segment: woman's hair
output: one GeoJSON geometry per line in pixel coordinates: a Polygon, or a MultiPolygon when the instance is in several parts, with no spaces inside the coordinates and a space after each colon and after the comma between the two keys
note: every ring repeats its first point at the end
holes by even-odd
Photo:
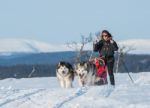
{"type": "Polygon", "coordinates": [[[107,37],[112,37],[111,33],[107,30],[103,30],[101,33],[101,39],[103,40],[103,35],[102,34],[105,33],[109,36],[107,37]]]}

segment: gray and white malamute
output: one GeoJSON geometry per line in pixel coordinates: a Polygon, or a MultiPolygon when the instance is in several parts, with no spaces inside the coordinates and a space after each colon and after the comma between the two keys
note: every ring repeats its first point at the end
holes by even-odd
{"type": "Polygon", "coordinates": [[[84,86],[87,85],[87,86],[94,85],[95,84],[96,76],[96,68],[94,64],[89,62],[79,62],[81,63],[77,63],[75,67],[75,72],[77,73],[79,84],[80,86],[84,86]]]}
{"type": "Polygon", "coordinates": [[[61,62],[58,63],[56,71],[56,75],[60,83],[60,86],[63,88],[72,88],[72,83],[74,79],[74,73],[72,65],[69,63],[61,61],[61,62]]]}

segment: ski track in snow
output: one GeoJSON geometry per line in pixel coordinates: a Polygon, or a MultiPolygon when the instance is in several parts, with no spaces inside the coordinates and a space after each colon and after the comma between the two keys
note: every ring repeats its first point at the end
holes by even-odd
{"type": "Polygon", "coordinates": [[[88,91],[88,88],[86,87],[82,87],[78,89],[77,90],[75,93],[71,94],[65,98],[61,101],[59,101],[52,107],[55,108],[59,108],[65,104],[65,103],[69,102],[74,99],[80,96],[81,96],[88,91]]]}
{"type": "MultiPolygon", "coordinates": [[[[4,97],[9,99],[6,99],[4,102],[0,103],[0,107],[5,106],[3,105],[9,104],[16,101],[21,100],[22,100],[26,99],[24,100],[29,99],[29,97],[38,93],[45,90],[46,89],[41,89],[28,93],[22,95],[22,94],[14,98],[10,98],[8,97],[10,97],[14,94],[13,93],[10,95],[6,95],[8,96],[4,97]]],[[[22,102],[24,102],[23,100],[22,102]]],[[[19,92],[18,91],[18,93],[19,93],[19,92]]]]}

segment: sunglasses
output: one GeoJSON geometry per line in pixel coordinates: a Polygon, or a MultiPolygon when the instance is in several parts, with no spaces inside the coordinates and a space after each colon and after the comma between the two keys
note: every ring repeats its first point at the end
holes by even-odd
{"type": "Polygon", "coordinates": [[[104,37],[108,37],[108,35],[101,35],[104,37]]]}

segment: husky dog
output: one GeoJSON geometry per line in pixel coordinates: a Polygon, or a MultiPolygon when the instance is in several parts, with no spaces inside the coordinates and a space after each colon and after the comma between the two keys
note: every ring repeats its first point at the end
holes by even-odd
{"type": "Polygon", "coordinates": [[[60,83],[60,86],[63,88],[72,88],[72,83],[74,79],[74,73],[72,65],[69,63],[61,61],[61,62],[58,63],[56,71],[56,75],[60,83]]]}
{"type": "Polygon", "coordinates": [[[77,63],[75,67],[75,71],[77,75],[79,78],[78,79],[80,87],[81,86],[85,86],[85,85],[89,86],[90,85],[94,85],[95,84],[96,74],[96,68],[94,64],[89,62],[79,62],[81,63],[77,63]]]}

